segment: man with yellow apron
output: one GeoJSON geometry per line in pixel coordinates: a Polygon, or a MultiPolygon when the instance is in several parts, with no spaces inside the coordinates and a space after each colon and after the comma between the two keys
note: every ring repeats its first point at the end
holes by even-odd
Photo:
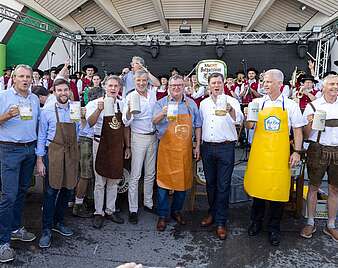
{"type": "Polygon", "coordinates": [[[124,223],[124,219],[119,216],[115,209],[115,205],[116,201],[118,184],[123,175],[123,169],[124,159],[130,158],[130,133],[129,128],[124,127],[122,120],[122,116],[123,102],[117,98],[122,86],[122,80],[117,76],[108,76],[104,82],[104,86],[106,93],[106,98],[111,98],[112,102],[105,101],[101,98],[88,103],[87,108],[87,119],[90,126],[93,126],[94,130],[93,156],[94,160],[95,183],[94,192],[94,201],[95,205],[94,220],[93,227],[100,228],[103,226],[104,216],[116,223],[120,224],[124,223]],[[104,200],[106,200],[106,205],[104,211],[104,200]],[[111,107],[105,107],[105,104],[113,106],[111,107]]]}
{"type": "Polygon", "coordinates": [[[264,85],[267,95],[256,100],[259,104],[258,123],[250,122],[246,122],[246,127],[251,128],[255,127],[254,136],[248,163],[244,179],[244,186],[247,193],[253,197],[253,201],[251,215],[251,224],[248,230],[249,236],[255,236],[261,231],[265,210],[265,202],[269,200],[269,219],[268,224],[269,240],[272,245],[277,246],[280,242],[280,222],[282,217],[283,207],[283,202],[289,201],[290,183],[291,181],[290,168],[295,165],[300,161],[300,153],[302,146],[302,127],[304,123],[301,112],[297,104],[292,100],[285,98],[280,91],[284,78],[283,73],[279,70],[273,69],[266,72],[264,76],[264,85]],[[290,155],[290,147],[289,134],[291,126],[293,128],[294,140],[294,152],[290,155]]]}
{"type": "Polygon", "coordinates": [[[37,170],[40,176],[45,177],[44,200],[43,199],[42,235],[39,242],[40,248],[46,248],[50,246],[51,242],[51,230],[57,232],[64,236],[70,236],[74,233],[64,225],[64,212],[67,207],[70,195],[70,191],[75,187],[77,182],[79,158],[77,141],[79,129],[79,122],[72,122],[70,118],[70,107],[69,102],[70,92],[69,83],[63,79],[56,79],[53,86],[57,102],[46,107],[42,110],[40,120],[39,127],[37,151],[37,170]]]}
{"type": "Polygon", "coordinates": [[[158,152],[157,167],[158,201],[158,216],[157,231],[164,231],[166,226],[169,215],[181,225],[186,224],[180,212],[183,208],[186,192],[192,185],[193,174],[192,169],[193,145],[192,147],[193,137],[193,130],[196,138],[196,146],[194,150],[194,158],[199,159],[199,152],[201,129],[201,121],[197,106],[194,101],[183,94],[184,90],[184,82],[182,76],[176,75],[169,79],[169,89],[170,95],[163,98],[156,103],[153,114],[153,122],[155,125],[159,140],[160,139],[158,152]],[[168,194],[169,190],[174,190],[172,204],[170,210],[169,205],[168,194]]]}

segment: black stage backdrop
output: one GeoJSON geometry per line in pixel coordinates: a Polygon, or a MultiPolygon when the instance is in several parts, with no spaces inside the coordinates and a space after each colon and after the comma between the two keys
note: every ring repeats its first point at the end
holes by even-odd
{"type": "MultiPolygon", "coordinates": [[[[162,74],[169,74],[169,70],[175,66],[183,73],[189,73],[194,67],[198,61],[205,59],[217,59],[215,46],[208,45],[204,46],[161,46],[157,58],[152,58],[149,46],[130,46],[94,45],[94,49],[92,57],[84,56],[81,61],[81,66],[91,63],[97,66],[100,74],[104,74],[104,72],[120,74],[123,68],[128,66],[133,56],[140,56],[145,59],[145,64],[155,76],[162,74]]],[[[283,71],[287,80],[289,80],[296,65],[299,69],[307,71],[307,57],[301,60],[297,53],[297,44],[252,44],[248,45],[229,45],[225,47],[225,52],[221,59],[228,65],[228,73],[234,73],[239,70],[243,70],[243,59],[248,67],[254,67],[259,71],[265,70],[273,68],[277,68],[283,71]]],[[[310,54],[315,56],[316,47],[316,43],[309,43],[309,50],[310,54]]],[[[81,56],[85,50],[85,46],[81,46],[81,56]]]]}

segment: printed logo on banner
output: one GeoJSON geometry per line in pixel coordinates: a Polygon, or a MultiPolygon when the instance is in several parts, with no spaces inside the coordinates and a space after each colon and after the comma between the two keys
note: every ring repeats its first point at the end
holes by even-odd
{"type": "Polygon", "coordinates": [[[265,130],[270,131],[271,131],[275,132],[280,130],[280,128],[281,120],[275,116],[270,116],[264,120],[264,124],[265,130]]]}

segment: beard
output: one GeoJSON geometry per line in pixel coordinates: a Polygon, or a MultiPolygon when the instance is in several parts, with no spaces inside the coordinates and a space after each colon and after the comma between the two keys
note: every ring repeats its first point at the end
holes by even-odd
{"type": "Polygon", "coordinates": [[[68,102],[69,98],[68,96],[67,99],[65,101],[60,98],[62,97],[57,97],[56,100],[57,98],[57,102],[59,102],[61,104],[66,104],[68,102]]]}

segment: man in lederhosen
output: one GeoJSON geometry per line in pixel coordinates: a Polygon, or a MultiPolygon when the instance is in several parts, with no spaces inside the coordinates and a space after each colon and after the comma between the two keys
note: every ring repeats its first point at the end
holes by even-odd
{"type": "Polygon", "coordinates": [[[122,86],[122,80],[117,76],[108,76],[105,81],[106,98],[112,98],[114,103],[112,107],[104,107],[104,99],[100,98],[88,103],[87,107],[87,120],[90,126],[94,127],[93,157],[94,161],[95,180],[94,197],[95,209],[93,227],[100,228],[103,226],[104,216],[116,223],[121,224],[125,222],[115,210],[115,204],[117,196],[117,190],[118,184],[123,175],[123,168],[124,158],[127,159],[130,157],[130,133],[129,128],[125,127],[122,121],[122,116],[123,102],[119,99],[118,94],[122,86]],[[106,205],[104,211],[104,205],[105,191],[106,193],[106,205]],[[108,115],[109,110],[114,112],[108,115]]]}
{"type": "Polygon", "coordinates": [[[256,100],[259,106],[258,123],[246,122],[246,128],[254,128],[254,135],[247,168],[244,179],[244,186],[247,193],[253,197],[253,201],[251,213],[251,224],[248,230],[249,236],[255,236],[261,231],[265,210],[265,202],[269,201],[269,217],[268,226],[269,240],[272,246],[276,246],[280,244],[280,223],[282,218],[283,208],[283,202],[289,201],[289,197],[291,182],[290,166],[296,165],[300,160],[300,152],[302,148],[302,127],[304,123],[299,107],[294,101],[285,97],[280,91],[284,78],[283,74],[280,70],[272,69],[265,72],[263,85],[267,95],[256,100]],[[294,140],[294,151],[290,154],[290,144],[289,135],[291,126],[293,128],[294,140]]]}
{"type": "Polygon", "coordinates": [[[328,204],[328,221],[323,231],[335,241],[338,242],[338,230],[336,229],[335,222],[337,214],[338,204],[338,100],[337,96],[338,92],[338,75],[329,75],[324,79],[323,88],[323,96],[308,104],[304,112],[303,116],[307,123],[304,129],[304,137],[311,141],[307,152],[307,168],[310,185],[307,198],[308,218],[307,223],[302,230],[300,235],[305,238],[311,238],[316,229],[314,219],[316,209],[318,189],[325,174],[327,171],[329,185],[328,204]],[[317,110],[326,111],[325,131],[318,131],[312,129],[314,114],[317,110]]]}
{"type": "Polygon", "coordinates": [[[191,99],[184,95],[184,82],[182,76],[176,75],[169,79],[169,88],[170,96],[163,98],[156,103],[153,114],[153,123],[155,124],[158,136],[160,140],[159,144],[157,166],[158,202],[158,216],[157,231],[164,231],[166,227],[166,222],[169,215],[181,225],[185,225],[186,223],[181,214],[186,194],[186,190],[191,189],[193,176],[192,167],[193,146],[192,142],[193,130],[196,138],[196,146],[194,150],[194,157],[198,160],[201,135],[201,121],[198,109],[196,103],[191,99]],[[168,119],[167,114],[169,102],[177,107],[177,115],[175,119],[168,119]],[[169,190],[174,190],[171,210],[169,206],[168,194],[169,190]]]}
{"type": "Polygon", "coordinates": [[[42,229],[42,235],[39,242],[40,248],[46,248],[50,246],[51,242],[51,230],[57,232],[64,236],[70,236],[74,233],[64,225],[64,212],[67,206],[71,190],[74,188],[77,182],[79,158],[78,155],[78,146],[77,139],[79,127],[79,123],[72,122],[70,118],[70,103],[69,105],[70,92],[69,83],[65,80],[60,78],[55,80],[53,87],[57,102],[45,107],[41,114],[39,126],[38,143],[36,153],[37,157],[37,170],[40,176],[45,176],[45,184],[43,206],[42,229]]]}

